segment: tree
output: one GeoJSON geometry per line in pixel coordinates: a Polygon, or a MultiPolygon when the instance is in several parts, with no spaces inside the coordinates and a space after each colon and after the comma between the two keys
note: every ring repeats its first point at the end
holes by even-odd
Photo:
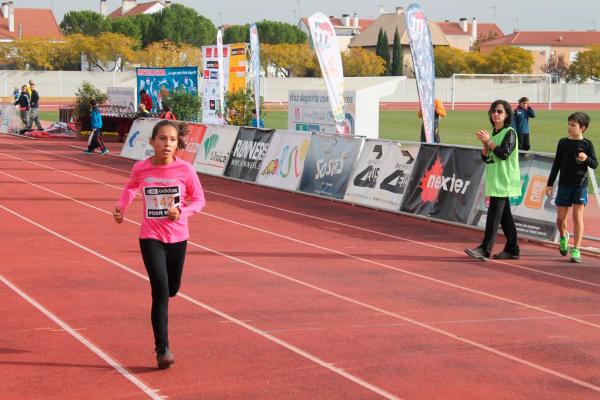
{"type": "Polygon", "coordinates": [[[590,49],[579,53],[575,61],[570,66],[568,72],[567,80],[582,83],[590,79],[596,81],[600,81],[600,46],[592,46],[590,49]]]}
{"type": "Polygon", "coordinates": [[[320,76],[320,71],[317,60],[313,50],[309,48],[307,44],[278,44],[274,45],[270,44],[261,44],[261,66],[266,69],[268,65],[273,65],[281,71],[288,77],[293,76],[301,77],[310,76],[320,76]]]}
{"type": "Polygon", "coordinates": [[[73,49],[84,58],[88,65],[88,71],[95,67],[103,71],[107,70],[113,70],[121,68],[124,63],[132,61],[135,57],[135,53],[133,49],[140,44],[134,39],[120,34],[105,32],[96,37],[86,36],[79,34],[75,34],[68,36],[69,42],[73,49]]]}
{"type": "MultiPolygon", "coordinates": [[[[384,60],[384,64],[386,59],[386,54],[389,54],[389,48],[385,47],[384,40],[384,33],[382,29],[383,28],[380,28],[376,45],[376,50],[375,54],[384,60]]],[[[387,56],[389,60],[389,55],[387,56]]],[[[384,73],[385,75],[385,70],[384,73]]]]}
{"type": "Polygon", "coordinates": [[[194,45],[198,47],[214,43],[216,36],[216,29],[212,22],[206,18],[199,15],[194,9],[178,4],[173,5],[151,15],[152,22],[147,33],[150,42],[167,40],[178,44],[183,43],[194,45]]]}
{"type": "Polygon", "coordinates": [[[403,73],[403,65],[401,45],[400,38],[397,27],[394,34],[392,55],[391,74],[393,76],[401,76],[403,73]]]}
{"type": "Polygon", "coordinates": [[[82,11],[71,11],[66,13],[60,25],[63,34],[68,35],[79,33],[87,35],[96,36],[103,32],[110,31],[110,23],[102,14],[89,10],[82,11]]]}
{"type": "Polygon", "coordinates": [[[83,81],[82,85],[78,88],[75,94],[76,102],[75,117],[81,120],[90,115],[90,103],[92,99],[99,105],[103,103],[107,100],[107,95],[87,81],[83,81]]]}
{"type": "MultiPolygon", "coordinates": [[[[487,73],[487,60],[485,56],[478,52],[473,51],[471,52],[467,52],[463,54],[463,60],[465,63],[466,68],[465,73],[480,74],[487,73]]],[[[436,62],[437,64],[437,57],[436,62]]]]}
{"type": "Polygon", "coordinates": [[[519,47],[505,46],[497,46],[487,57],[487,68],[490,74],[508,74],[515,73],[526,74],[531,73],[531,69],[534,63],[533,55],[528,51],[519,47]]]}
{"type": "Polygon", "coordinates": [[[186,44],[178,45],[174,43],[166,41],[156,42],[149,45],[144,49],[138,52],[136,56],[137,62],[146,67],[186,66],[195,66],[202,65],[202,52],[199,48],[186,44]]]}
{"type": "Polygon", "coordinates": [[[223,36],[223,44],[242,43],[249,43],[249,25],[247,24],[245,25],[231,25],[224,31],[223,36]]]}
{"type": "Polygon", "coordinates": [[[446,46],[439,46],[434,48],[435,72],[436,77],[445,78],[451,77],[454,74],[461,73],[465,73],[469,70],[465,61],[465,52],[457,48],[446,46]]]}
{"type": "Polygon", "coordinates": [[[242,88],[232,92],[225,92],[225,105],[224,114],[226,122],[230,125],[239,126],[250,126],[252,118],[252,111],[255,107],[254,95],[251,89],[247,88],[242,88]]]}
{"type": "Polygon", "coordinates": [[[256,23],[258,33],[261,43],[276,44],[302,44],[307,41],[307,37],[305,33],[295,26],[287,23],[265,20],[256,23]]]}
{"type": "Polygon", "coordinates": [[[201,99],[198,93],[194,92],[188,92],[181,88],[179,89],[170,91],[167,95],[162,97],[162,103],[163,107],[168,106],[170,107],[172,112],[176,115],[177,119],[183,121],[190,121],[195,122],[200,119],[201,103],[201,99]]]}
{"type": "Polygon", "coordinates": [[[142,39],[142,33],[140,25],[137,21],[142,21],[141,20],[128,17],[122,18],[117,18],[110,21],[110,32],[121,34],[132,38],[141,43],[142,39]]]}
{"type": "Polygon", "coordinates": [[[567,77],[568,73],[568,66],[567,66],[563,55],[557,56],[554,54],[549,57],[549,59],[546,64],[541,68],[543,72],[551,75],[553,82],[559,82],[567,77]]]}
{"type": "Polygon", "coordinates": [[[381,76],[385,71],[385,62],[383,59],[372,52],[360,47],[354,47],[342,53],[342,59],[344,71],[344,76],[354,77],[361,76],[381,76]]]}
{"type": "Polygon", "coordinates": [[[153,14],[140,14],[125,18],[132,21],[139,28],[141,36],[141,43],[142,47],[145,47],[151,43],[152,43],[150,31],[151,32],[153,28],[153,14]]]}

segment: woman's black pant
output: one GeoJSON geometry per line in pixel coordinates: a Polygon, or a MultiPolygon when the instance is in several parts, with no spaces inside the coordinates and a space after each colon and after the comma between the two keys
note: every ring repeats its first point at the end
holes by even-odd
{"type": "Polygon", "coordinates": [[[139,239],[140,247],[144,263],[147,271],[151,286],[152,296],[152,301],[151,318],[155,341],[156,350],[160,351],[169,346],[168,335],[168,308],[169,298],[176,295],[180,287],[183,268],[185,258],[187,241],[172,243],[164,243],[158,240],[152,239],[139,239]]]}
{"type": "Polygon", "coordinates": [[[519,255],[520,251],[517,239],[517,232],[513,217],[510,208],[509,197],[490,197],[485,229],[484,237],[480,247],[485,251],[486,255],[490,256],[497,234],[499,225],[502,224],[502,229],[507,241],[503,250],[514,255],[519,255]]]}

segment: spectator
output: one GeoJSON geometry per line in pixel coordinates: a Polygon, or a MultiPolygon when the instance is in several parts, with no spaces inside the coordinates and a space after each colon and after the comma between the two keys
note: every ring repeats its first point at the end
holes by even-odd
{"type": "Polygon", "coordinates": [[[86,154],[93,154],[95,149],[99,146],[101,150],[100,154],[105,155],[109,153],[108,149],[105,145],[102,138],[102,133],[101,131],[103,126],[102,121],[102,117],[99,109],[95,100],[90,100],[91,114],[91,127],[92,131],[88,143],[88,149],[83,151],[86,154]]]}
{"type": "MultiPolygon", "coordinates": [[[[446,111],[443,104],[440,99],[435,99],[434,106],[435,115],[434,118],[434,143],[440,143],[440,136],[439,121],[440,117],[446,117],[446,111]]],[[[426,142],[426,137],[424,128],[424,124],[422,124],[421,129],[421,142],[426,142]]],[[[420,107],[418,113],[418,117],[422,119],[422,112],[420,107]]]]}
{"type": "Polygon", "coordinates": [[[31,85],[35,84],[34,83],[33,80],[29,80],[28,86],[27,84],[26,87],[27,85],[27,90],[30,97],[31,99],[32,91],[31,85]]]}
{"type": "Polygon", "coordinates": [[[514,122],[513,126],[516,131],[518,135],[519,150],[523,150],[527,151],[530,149],[530,145],[529,118],[535,118],[535,113],[533,109],[530,105],[528,97],[523,97],[519,99],[519,104],[514,111],[514,122]]]}
{"type": "Polygon", "coordinates": [[[151,118],[152,116],[153,115],[149,112],[148,111],[144,103],[141,103],[138,110],[137,117],[140,118],[151,118]]]}
{"type": "Polygon", "coordinates": [[[37,130],[43,130],[42,126],[39,119],[39,98],[40,100],[39,94],[36,89],[34,83],[30,83],[31,95],[31,107],[29,120],[28,129],[31,129],[34,122],[35,122],[37,130]]]}
{"type": "Polygon", "coordinates": [[[20,91],[18,87],[16,86],[15,85],[13,92],[14,99],[15,101],[18,100],[18,99],[20,95],[20,91]]]}
{"type": "Polygon", "coordinates": [[[148,112],[151,112],[153,105],[152,96],[148,95],[145,89],[141,89],[143,90],[140,90],[140,98],[141,102],[140,107],[142,103],[143,104],[148,112]]]}
{"type": "Polygon", "coordinates": [[[29,116],[31,104],[31,99],[28,93],[27,85],[22,85],[21,92],[19,98],[15,101],[14,105],[19,105],[20,113],[20,117],[23,124],[23,128],[21,131],[22,134],[26,130],[29,125],[29,116]]]}
{"type": "Polygon", "coordinates": [[[167,105],[166,104],[163,108],[163,112],[161,113],[159,117],[160,119],[171,120],[176,120],[176,115],[171,112],[171,108],[167,105]]]}
{"type": "Polygon", "coordinates": [[[256,109],[252,109],[252,115],[251,126],[253,127],[264,128],[264,121],[261,119],[257,117],[257,114],[256,109]]]}

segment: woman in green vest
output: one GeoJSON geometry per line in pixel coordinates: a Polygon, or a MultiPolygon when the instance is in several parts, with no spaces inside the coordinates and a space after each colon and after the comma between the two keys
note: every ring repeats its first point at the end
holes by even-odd
{"type": "Polygon", "coordinates": [[[499,224],[501,224],[506,240],[504,250],[492,257],[496,259],[518,259],[520,255],[516,228],[510,208],[509,197],[517,197],[521,195],[518,147],[518,137],[512,126],[513,113],[509,103],[503,100],[497,100],[491,104],[488,114],[493,127],[491,135],[485,130],[477,131],[477,137],[482,143],[482,159],[486,163],[485,172],[485,193],[489,200],[484,237],[480,245],[473,249],[465,249],[466,254],[474,258],[484,261],[489,258],[496,238],[499,224]]]}

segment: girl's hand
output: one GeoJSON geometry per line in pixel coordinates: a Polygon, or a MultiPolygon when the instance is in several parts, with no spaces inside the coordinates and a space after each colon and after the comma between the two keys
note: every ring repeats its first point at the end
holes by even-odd
{"type": "Polygon", "coordinates": [[[168,212],[167,217],[170,221],[174,221],[174,222],[179,220],[181,212],[180,212],[179,208],[172,206],[168,209],[168,212]]]}
{"type": "Polygon", "coordinates": [[[123,214],[121,210],[118,206],[116,206],[113,212],[113,217],[116,223],[120,223],[119,224],[123,222],[124,218],[123,214]]]}
{"type": "Polygon", "coordinates": [[[484,144],[488,144],[486,143],[490,140],[490,136],[489,133],[485,130],[481,130],[477,132],[477,138],[484,144]]]}
{"type": "Polygon", "coordinates": [[[586,153],[582,152],[579,152],[577,156],[577,159],[582,162],[584,162],[586,161],[588,157],[586,153]]]}
{"type": "Polygon", "coordinates": [[[553,189],[553,187],[551,186],[547,186],[546,189],[546,194],[549,198],[551,196],[553,189]]]}

